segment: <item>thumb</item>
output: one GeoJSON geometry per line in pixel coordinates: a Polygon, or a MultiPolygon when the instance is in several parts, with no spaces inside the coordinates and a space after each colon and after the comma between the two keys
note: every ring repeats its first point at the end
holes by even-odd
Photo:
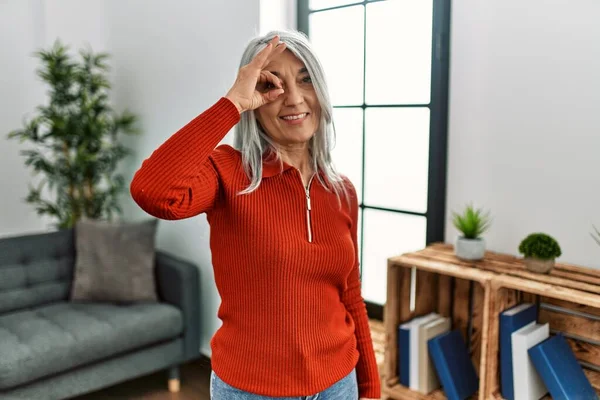
{"type": "Polygon", "coordinates": [[[276,90],[271,90],[263,95],[263,98],[268,102],[275,100],[275,99],[281,95],[284,91],[283,89],[274,89],[276,90]]]}

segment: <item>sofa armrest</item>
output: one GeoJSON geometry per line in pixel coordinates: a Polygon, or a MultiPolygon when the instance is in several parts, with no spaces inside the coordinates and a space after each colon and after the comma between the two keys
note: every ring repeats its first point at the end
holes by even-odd
{"type": "Polygon", "coordinates": [[[196,358],[200,355],[200,301],[199,278],[199,271],[196,265],[173,256],[164,252],[156,251],[156,265],[157,287],[158,295],[160,300],[173,305],[182,310],[184,326],[183,336],[184,346],[184,362],[196,358]]]}

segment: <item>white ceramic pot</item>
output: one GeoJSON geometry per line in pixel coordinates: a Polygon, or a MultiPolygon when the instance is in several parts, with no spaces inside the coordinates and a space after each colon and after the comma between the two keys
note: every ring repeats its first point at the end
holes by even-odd
{"type": "Polygon", "coordinates": [[[485,242],[483,238],[472,239],[468,239],[463,237],[457,237],[455,245],[455,253],[458,258],[466,260],[480,260],[484,258],[486,249],[485,242]]]}
{"type": "Polygon", "coordinates": [[[537,273],[546,274],[551,271],[555,264],[555,258],[549,259],[541,259],[533,257],[525,257],[524,262],[526,267],[529,271],[537,273]]]}

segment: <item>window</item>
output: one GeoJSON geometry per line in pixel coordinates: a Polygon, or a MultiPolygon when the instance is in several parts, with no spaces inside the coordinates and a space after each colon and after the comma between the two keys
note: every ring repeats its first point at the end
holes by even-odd
{"type": "Polygon", "coordinates": [[[387,257],[419,249],[430,243],[444,240],[447,131],[449,0],[298,0],[298,28],[308,34],[324,67],[334,108],[334,121],[337,135],[336,146],[333,153],[337,168],[351,179],[358,191],[360,203],[359,218],[359,248],[361,260],[362,292],[371,313],[380,314],[386,299],[387,257]]]}

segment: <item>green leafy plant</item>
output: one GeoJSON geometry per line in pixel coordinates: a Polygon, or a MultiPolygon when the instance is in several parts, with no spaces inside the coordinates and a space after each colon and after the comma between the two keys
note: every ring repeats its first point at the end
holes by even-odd
{"type": "Polygon", "coordinates": [[[38,215],[48,214],[57,220],[55,226],[59,228],[70,228],[82,217],[111,220],[114,214],[123,214],[118,202],[118,196],[125,188],[125,181],[122,175],[115,173],[118,163],[131,152],[116,141],[119,133],[133,134],[139,131],[134,127],[137,117],[126,111],[119,115],[111,109],[108,99],[109,82],[106,75],[110,68],[105,62],[109,55],[105,53],[94,54],[91,49],[80,50],[81,60],[74,60],[68,53],[69,48],[57,40],[51,48],[33,53],[41,60],[42,66],[36,72],[43,82],[50,86],[48,104],[36,107],[37,113],[30,120],[23,122],[24,128],[9,133],[8,138],[30,143],[32,148],[21,151],[26,165],[32,168],[35,175],[42,173],[44,176],[36,187],[29,185],[29,193],[25,201],[35,206],[38,215]],[[44,198],[42,191],[47,184],[50,199],[44,198]]]}
{"type": "Polygon", "coordinates": [[[532,233],[522,240],[519,246],[519,252],[526,257],[532,257],[546,260],[559,257],[562,254],[561,249],[557,241],[552,237],[544,233],[532,233]]]}
{"type": "Polygon", "coordinates": [[[594,225],[593,227],[595,233],[590,233],[590,234],[597,244],[600,245],[600,232],[594,225]]]}
{"type": "Polygon", "coordinates": [[[465,239],[478,239],[483,233],[489,229],[491,222],[489,212],[485,212],[481,209],[476,209],[471,205],[467,205],[462,214],[453,212],[453,224],[462,234],[465,239]]]}

